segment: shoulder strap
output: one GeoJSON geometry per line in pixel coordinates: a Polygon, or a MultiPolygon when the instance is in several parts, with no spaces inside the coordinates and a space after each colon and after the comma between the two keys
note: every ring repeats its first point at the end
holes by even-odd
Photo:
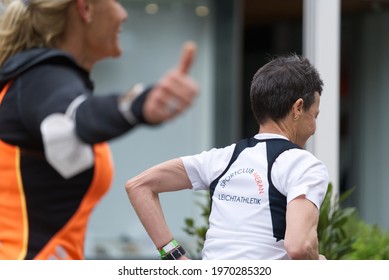
{"type": "Polygon", "coordinates": [[[8,81],[10,82],[7,82],[0,93],[0,106],[1,104],[3,99],[10,86],[12,82],[13,81],[8,81]]]}

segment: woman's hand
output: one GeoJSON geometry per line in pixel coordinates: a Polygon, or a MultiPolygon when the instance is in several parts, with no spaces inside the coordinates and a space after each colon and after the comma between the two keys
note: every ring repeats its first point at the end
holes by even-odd
{"type": "Polygon", "coordinates": [[[172,119],[184,111],[192,104],[198,93],[198,85],[190,77],[188,73],[195,57],[196,51],[196,45],[192,42],[188,42],[183,46],[183,50],[180,62],[177,66],[166,73],[150,92],[145,102],[143,109],[143,116],[148,123],[157,124],[169,119],[172,119]]]}

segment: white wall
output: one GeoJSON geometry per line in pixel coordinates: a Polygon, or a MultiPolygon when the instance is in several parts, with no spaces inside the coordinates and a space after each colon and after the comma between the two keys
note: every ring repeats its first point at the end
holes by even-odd
{"type": "Polygon", "coordinates": [[[334,186],[337,191],[339,187],[339,124],[340,120],[339,116],[340,104],[339,90],[340,54],[340,0],[304,0],[304,19],[303,23],[304,37],[304,55],[308,57],[313,65],[316,67],[324,83],[320,106],[320,113],[317,122],[317,129],[315,135],[311,137],[307,145],[307,149],[326,164],[329,173],[330,181],[334,186]]]}
{"type": "Polygon", "coordinates": [[[377,224],[385,228],[389,228],[389,220],[387,215],[389,211],[389,160],[389,112],[388,108],[389,100],[389,38],[388,34],[389,18],[389,11],[378,13],[372,13],[362,16],[356,30],[358,41],[356,45],[358,49],[354,58],[353,79],[349,82],[353,85],[350,94],[353,101],[351,109],[351,119],[353,124],[351,136],[353,164],[350,175],[351,181],[356,190],[359,215],[370,224],[377,224]]]}
{"type": "MultiPolygon", "coordinates": [[[[158,254],[129,203],[124,187],[126,180],[157,163],[176,157],[199,152],[212,147],[212,114],[213,98],[212,94],[213,78],[211,25],[212,9],[207,17],[196,16],[194,10],[199,1],[191,0],[156,1],[159,5],[159,12],[153,15],[145,14],[144,7],[152,1],[122,1],[128,10],[129,15],[122,34],[122,44],[125,51],[120,59],[101,62],[94,70],[92,76],[95,83],[97,92],[106,92],[114,90],[124,91],[137,82],[150,83],[156,81],[171,67],[178,61],[181,51],[181,45],[187,40],[194,40],[198,45],[198,55],[191,73],[195,80],[199,82],[201,93],[194,106],[177,119],[159,127],[140,127],[122,137],[111,142],[115,166],[115,175],[112,188],[94,212],[87,231],[86,256],[90,258],[155,258],[158,254]]],[[[165,207],[166,218],[176,238],[182,242],[191,243],[186,246],[194,245],[191,239],[182,229],[186,217],[199,217],[198,208],[194,202],[199,198],[190,191],[185,191],[178,193],[162,194],[162,203],[165,207]]],[[[206,5],[209,0],[201,2],[206,5]]]]}

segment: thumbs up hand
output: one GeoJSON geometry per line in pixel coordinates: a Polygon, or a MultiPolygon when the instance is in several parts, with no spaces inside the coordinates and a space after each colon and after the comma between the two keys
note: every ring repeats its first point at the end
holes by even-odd
{"type": "Polygon", "coordinates": [[[191,42],[188,42],[184,44],[181,58],[178,65],[177,66],[177,70],[183,74],[188,74],[189,71],[191,66],[192,66],[196,53],[196,47],[195,43],[191,42]]]}
{"type": "Polygon", "coordinates": [[[143,116],[148,123],[157,124],[175,117],[188,108],[192,104],[198,93],[198,85],[192,80],[188,74],[196,55],[196,44],[192,42],[188,42],[184,44],[181,57],[179,63],[172,69],[165,74],[150,92],[143,106],[143,116]]]}

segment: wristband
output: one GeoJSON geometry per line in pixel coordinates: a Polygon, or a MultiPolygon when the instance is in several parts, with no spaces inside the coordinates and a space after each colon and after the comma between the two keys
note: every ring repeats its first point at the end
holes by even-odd
{"type": "Polygon", "coordinates": [[[181,257],[185,255],[186,252],[183,247],[179,245],[179,246],[175,248],[166,254],[162,256],[161,255],[161,260],[177,260],[181,257]]]}
{"type": "Polygon", "coordinates": [[[161,257],[167,254],[171,251],[179,246],[179,245],[176,240],[172,239],[174,240],[172,240],[167,244],[162,247],[163,248],[158,248],[159,254],[160,252],[161,257]]]}
{"type": "Polygon", "coordinates": [[[118,103],[118,110],[127,121],[130,125],[134,126],[139,123],[139,119],[137,115],[133,112],[132,108],[135,101],[138,97],[140,95],[141,95],[144,90],[143,85],[139,84],[137,84],[131,88],[128,92],[120,97],[118,103]]]}

